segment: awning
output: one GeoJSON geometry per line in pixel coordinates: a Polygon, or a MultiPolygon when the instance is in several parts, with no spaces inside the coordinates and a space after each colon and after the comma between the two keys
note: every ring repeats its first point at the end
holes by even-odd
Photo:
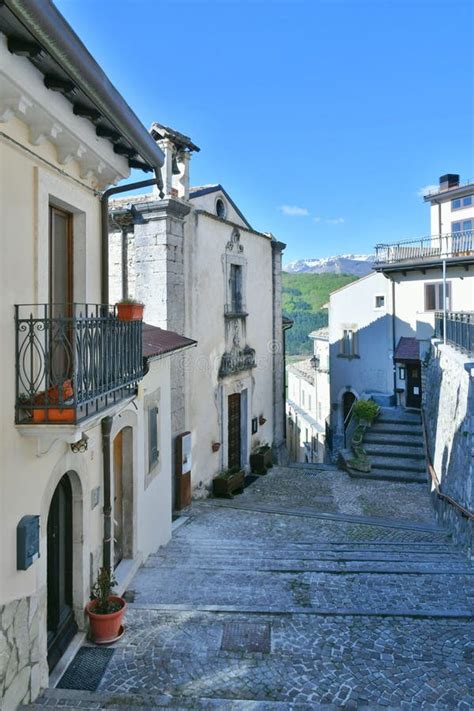
{"type": "Polygon", "coordinates": [[[420,361],[419,341],[413,337],[401,337],[396,348],[394,358],[395,361],[420,361]]]}

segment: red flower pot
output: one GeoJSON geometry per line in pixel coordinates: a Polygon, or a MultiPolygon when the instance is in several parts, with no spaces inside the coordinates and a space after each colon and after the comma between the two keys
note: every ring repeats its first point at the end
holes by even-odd
{"type": "Polygon", "coordinates": [[[75,422],[76,412],[75,408],[62,409],[52,407],[54,408],[45,408],[32,410],[33,423],[63,422],[75,422]]]}
{"type": "Polygon", "coordinates": [[[134,304],[124,303],[117,303],[117,316],[119,320],[126,321],[139,320],[143,319],[144,305],[139,303],[134,304]]]}
{"type": "Polygon", "coordinates": [[[119,636],[122,625],[123,618],[126,608],[126,603],[124,599],[118,596],[111,595],[108,601],[120,603],[122,606],[118,611],[107,614],[100,614],[94,613],[94,607],[96,604],[96,600],[90,601],[86,606],[86,612],[89,616],[90,624],[91,637],[94,642],[103,644],[115,641],[119,636]]]}

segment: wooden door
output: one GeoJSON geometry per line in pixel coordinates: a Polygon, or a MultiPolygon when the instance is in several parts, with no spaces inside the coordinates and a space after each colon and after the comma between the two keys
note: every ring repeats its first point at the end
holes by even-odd
{"type": "Polygon", "coordinates": [[[113,513],[114,547],[114,568],[123,560],[124,549],[124,512],[123,489],[123,429],[115,436],[113,447],[114,475],[114,492],[113,513]]]}
{"type": "Polygon", "coordinates": [[[73,259],[73,244],[72,215],[60,209],[50,206],[49,239],[49,302],[51,322],[49,335],[51,355],[50,353],[51,384],[61,384],[71,376],[72,360],[72,335],[70,323],[64,321],[64,317],[71,318],[73,308],[73,274],[74,270],[73,259]]]}
{"type": "Polygon", "coordinates": [[[50,507],[47,525],[47,632],[48,660],[49,670],[53,669],[77,630],[77,626],[74,618],[72,592],[72,493],[70,481],[68,475],[64,475],[54,493],[50,507]]]}
{"type": "Polygon", "coordinates": [[[239,393],[228,396],[228,468],[240,468],[241,464],[241,397],[239,393]]]}
{"type": "Polygon", "coordinates": [[[421,408],[421,367],[419,362],[406,364],[407,378],[406,403],[406,407],[421,408]]]}

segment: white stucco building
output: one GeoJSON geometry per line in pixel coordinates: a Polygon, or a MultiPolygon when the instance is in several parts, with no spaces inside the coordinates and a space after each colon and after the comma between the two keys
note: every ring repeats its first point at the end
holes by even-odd
{"type": "Polygon", "coordinates": [[[371,395],[382,404],[390,403],[420,409],[423,386],[423,362],[434,333],[450,339],[450,333],[460,329],[474,310],[474,183],[459,185],[459,176],[450,174],[441,177],[439,189],[424,198],[431,206],[431,235],[422,239],[377,245],[374,273],[331,294],[329,315],[331,359],[331,423],[336,449],[341,443],[346,419],[354,399],[371,395]]]}
{"type": "Polygon", "coordinates": [[[118,299],[125,290],[145,304],[147,321],[155,325],[185,333],[198,342],[197,348],[174,362],[172,374],[173,401],[172,440],[184,432],[191,432],[191,479],[194,497],[206,496],[216,473],[231,467],[248,468],[250,451],[260,443],[272,444],[276,458],[284,449],[283,342],[281,303],[281,254],[284,246],[269,234],[255,230],[222,186],[217,184],[189,188],[190,156],[199,149],[184,135],[155,123],[150,131],[165,153],[164,198],[153,192],[129,199],[116,200],[113,204],[112,223],[127,213],[130,217],[128,230],[111,234],[112,294],[118,299]]]}
{"type": "Polygon", "coordinates": [[[171,406],[170,355],[194,344],[191,340],[153,327],[143,328],[142,321],[121,321],[108,301],[107,229],[102,230],[103,191],[130,174],[130,167],[145,167],[159,174],[165,156],[54,6],[49,3],[4,3],[0,9],[0,216],[2,239],[0,324],[2,333],[0,353],[4,377],[0,416],[0,706],[7,711],[35,699],[66,648],[86,626],[84,611],[99,565],[113,566],[122,589],[140,562],[171,535],[171,406]]]}
{"type": "Polygon", "coordinates": [[[287,445],[290,459],[297,462],[320,463],[325,461],[326,453],[325,448],[326,422],[330,409],[329,364],[329,332],[327,328],[321,328],[309,334],[309,338],[313,341],[313,356],[287,366],[287,399],[286,403],[287,425],[287,445]]]}

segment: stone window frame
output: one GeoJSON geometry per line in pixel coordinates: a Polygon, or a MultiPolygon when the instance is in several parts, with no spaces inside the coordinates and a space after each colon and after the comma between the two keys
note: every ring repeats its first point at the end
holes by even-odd
{"type": "Polygon", "coordinates": [[[161,471],[161,467],[162,458],[160,454],[162,447],[162,433],[161,390],[160,386],[154,391],[147,394],[144,399],[144,407],[143,411],[144,417],[144,446],[145,468],[145,475],[144,488],[146,489],[155,478],[161,471]],[[154,408],[157,408],[157,443],[158,457],[155,463],[150,466],[150,445],[149,422],[150,411],[154,408]]]}
{"type": "Polygon", "coordinates": [[[227,252],[224,257],[225,275],[225,314],[233,314],[232,308],[231,273],[231,265],[241,266],[242,270],[242,279],[241,286],[242,292],[241,297],[241,310],[238,315],[246,315],[247,311],[246,301],[247,285],[247,259],[241,254],[235,254],[227,252]]]}

